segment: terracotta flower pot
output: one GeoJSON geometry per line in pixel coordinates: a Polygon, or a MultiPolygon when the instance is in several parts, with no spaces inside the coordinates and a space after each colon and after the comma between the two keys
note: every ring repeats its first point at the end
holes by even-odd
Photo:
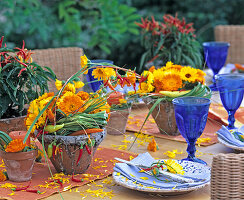
{"type": "Polygon", "coordinates": [[[32,171],[34,164],[35,159],[37,155],[37,150],[35,150],[27,152],[19,152],[15,153],[9,152],[5,152],[0,150],[0,156],[3,160],[6,168],[9,179],[10,180],[16,182],[20,182],[29,181],[32,177],[32,171]]]}
{"type": "Polygon", "coordinates": [[[107,131],[108,134],[113,135],[121,135],[125,133],[126,131],[126,126],[128,119],[129,113],[130,115],[131,108],[127,108],[127,109],[112,111],[110,117],[110,119],[106,127],[107,131]]]}
{"type": "Polygon", "coordinates": [[[9,132],[13,131],[26,130],[26,127],[24,121],[26,117],[26,114],[25,116],[10,118],[4,119],[0,119],[0,131],[2,131],[8,134],[9,134],[9,132]]]}
{"type": "MultiPolygon", "coordinates": [[[[173,104],[174,103],[164,100],[158,104],[152,112],[152,115],[159,129],[161,134],[168,135],[174,135],[172,136],[180,135],[180,133],[177,126],[175,118],[175,114],[173,104]]],[[[146,97],[148,98],[143,99],[149,109],[151,109],[151,108],[157,100],[150,97],[146,97]]]]}
{"type": "MultiPolygon", "coordinates": [[[[62,172],[66,174],[80,174],[85,172],[89,167],[91,163],[92,159],[92,157],[96,151],[96,150],[99,145],[103,140],[106,134],[106,129],[102,132],[94,133],[90,134],[90,139],[94,139],[95,143],[93,147],[88,147],[91,152],[91,154],[89,154],[85,147],[86,142],[87,143],[88,139],[87,135],[71,136],[48,135],[44,135],[44,144],[46,152],[48,149],[48,145],[52,143],[55,139],[56,141],[56,145],[59,145],[59,148],[62,149],[62,153],[60,152],[50,158],[51,161],[57,172],[62,172]],[[83,151],[82,156],[78,164],[76,164],[79,156],[80,148],[82,145],[83,147],[83,151]]],[[[38,137],[38,139],[41,143],[42,139],[42,136],[38,137]]]]}

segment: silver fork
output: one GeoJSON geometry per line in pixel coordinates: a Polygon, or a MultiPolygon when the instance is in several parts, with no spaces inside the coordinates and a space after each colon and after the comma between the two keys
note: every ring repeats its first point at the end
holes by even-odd
{"type": "MultiPolygon", "coordinates": [[[[196,182],[192,179],[183,177],[176,174],[171,173],[166,171],[164,171],[160,169],[159,172],[161,174],[168,178],[169,178],[174,181],[182,183],[193,183],[196,182]]],[[[123,163],[125,163],[129,165],[139,167],[140,169],[140,167],[144,168],[148,168],[150,166],[146,166],[141,164],[135,164],[129,161],[119,158],[114,158],[114,159],[123,163]]],[[[150,171],[149,173],[145,171],[145,173],[150,174],[148,175],[152,175],[152,174],[150,171]]]]}

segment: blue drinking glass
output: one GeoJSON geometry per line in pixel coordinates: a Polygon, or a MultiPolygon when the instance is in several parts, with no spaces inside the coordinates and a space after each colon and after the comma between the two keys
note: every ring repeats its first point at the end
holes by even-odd
{"type": "MultiPolygon", "coordinates": [[[[92,87],[93,92],[96,92],[100,87],[103,83],[103,81],[100,81],[92,76],[92,71],[96,68],[91,68],[92,69],[89,69],[87,74],[86,76],[88,82],[89,82],[91,89],[92,87]]],[[[113,61],[109,60],[91,60],[91,63],[102,63],[106,64],[103,66],[108,66],[108,64],[113,64],[113,61]]],[[[98,65],[94,65],[96,64],[92,65],[92,67],[97,66],[101,66],[100,64],[98,65]]]]}
{"type": "Polygon", "coordinates": [[[224,107],[228,113],[228,120],[229,124],[227,128],[230,129],[234,129],[235,127],[234,125],[235,119],[234,115],[236,111],[240,106],[243,99],[244,89],[244,75],[242,74],[219,74],[215,76],[217,88],[219,92],[222,103],[224,107]]]}
{"type": "Polygon", "coordinates": [[[195,145],[197,140],[201,135],[206,125],[208,114],[210,104],[210,100],[206,98],[196,97],[181,97],[173,99],[173,100],[176,122],[179,130],[181,134],[185,139],[188,145],[187,149],[188,157],[182,160],[185,160],[202,163],[202,164],[206,164],[204,161],[199,159],[195,157],[196,148],[195,145]]]}
{"type": "Polygon", "coordinates": [[[212,91],[217,91],[215,79],[215,75],[218,74],[220,70],[224,65],[226,61],[228,53],[228,49],[230,45],[229,43],[225,42],[204,42],[203,44],[205,61],[206,61],[208,67],[212,70],[214,75],[212,80],[213,84],[209,86],[212,91]]]}

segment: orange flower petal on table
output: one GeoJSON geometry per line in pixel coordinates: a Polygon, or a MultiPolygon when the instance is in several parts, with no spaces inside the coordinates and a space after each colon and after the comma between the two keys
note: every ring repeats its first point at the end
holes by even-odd
{"type": "Polygon", "coordinates": [[[21,139],[15,139],[11,141],[7,146],[5,150],[7,152],[19,152],[23,150],[26,146],[21,139]]]}

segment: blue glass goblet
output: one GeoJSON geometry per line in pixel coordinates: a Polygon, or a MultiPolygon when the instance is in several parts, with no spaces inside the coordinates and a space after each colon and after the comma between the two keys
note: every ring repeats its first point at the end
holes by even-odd
{"type": "MultiPolygon", "coordinates": [[[[99,80],[93,77],[92,72],[95,68],[90,68],[88,71],[87,75],[86,76],[87,80],[90,84],[91,88],[92,88],[93,92],[96,92],[100,87],[103,83],[103,81],[99,81],[99,80]]],[[[102,63],[109,64],[113,64],[113,61],[109,60],[91,60],[92,63],[102,63]]],[[[95,64],[92,66],[96,66],[95,64]]],[[[101,66],[100,64],[98,65],[101,66]]],[[[104,65],[107,66],[109,65],[104,65]]]]}
{"type": "Polygon", "coordinates": [[[195,157],[196,148],[195,145],[197,140],[201,135],[206,125],[208,114],[210,104],[210,100],[206,98],[196,97],[181,97],[173,99],[173,100],[176,122],[179,130],[181,134],[185,139],[188,145],[187,149],[188,157],[182,160],[185,160],[202,163],[202,164],[206,164],[204,161],[199,159],[195,157]]]}
{"type": "Polygon", "coordinates": [[[228,113],[228,120],[229,124],[227,128],[229,129],[233,129],[235,128],[234,123],[235,123],[235,119],[234,115],[236,111],[240,106],[243,99],[244,89],[244,75],[242,74],[219,74],[215,76],[217,88],[219,92],[222,103],[224,107],[228,113]]]}
{"type": "Polygon", "coordinates": [[[214,83],[208,87],[210,87],[212,91],[217,91],[215,79],[215,75],[219,73],[220,70],[224,65],[226,61],[228,53],[228,49],[230,45],[229,43],[225,42],[205,42],[203,43],[205,62],[206,60],[207,65],[213,72],[214,73],[212,81],[214,83]]]}

